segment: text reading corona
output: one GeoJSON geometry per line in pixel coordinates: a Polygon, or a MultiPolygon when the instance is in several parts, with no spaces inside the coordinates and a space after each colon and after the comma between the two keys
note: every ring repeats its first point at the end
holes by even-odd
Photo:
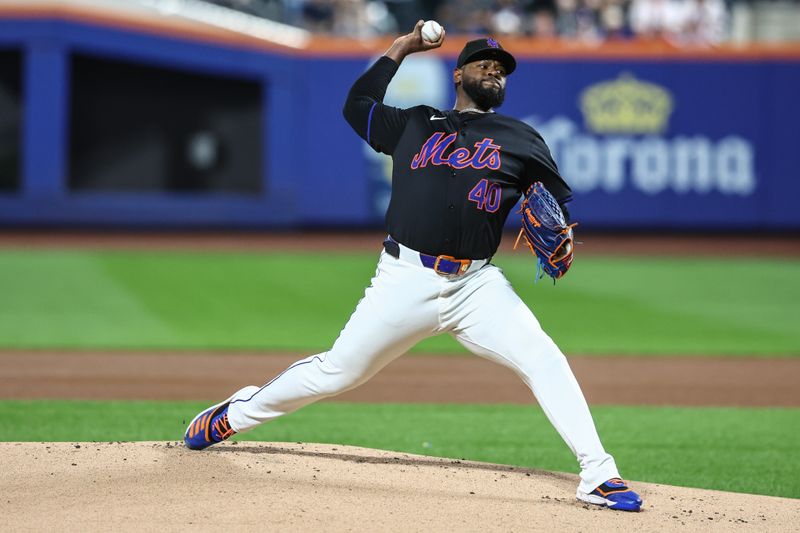
{"type": "Polygon", "coordinates": [[[422,146],[420,151],[412,158],[411,169],[417,169],[430,165],[445,165],[458,169],[469,167],[480,169],[486,168],[496,170],[501,167],[500,146],[493,144],[493,139],[486,138],[474,144],[476,151],[463,147],[457,148],[447,155],[443,155],[456,140],[456,133],[452,133],[445,136],[445,132],[436,132],[428,138],[422,146]]]}

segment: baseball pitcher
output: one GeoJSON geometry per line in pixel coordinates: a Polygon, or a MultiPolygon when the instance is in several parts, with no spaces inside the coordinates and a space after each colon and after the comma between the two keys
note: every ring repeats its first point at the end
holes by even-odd
{"type": "Polygon", "coordinates": [[[202,449],[314,402],[357,387],[424,338],[447,332],[473,353],[511,368],[529,387],[552,424],[575,455],[581,469],[577,499],[619,510],[638,511],[643,501],[621,478],[614,460],[602,447],[586,402],[566,358],[491,260],[499,246],[505,221],[523,194],[523,234],[544,272],[556,279],[565,274],[572,261],[572,227],[565,206],[572,196],[540,134],[530,126],[494,111],[503,103],[507,80],[517,66],[514,57],[492,38],[467,41],[452,73],[457,97],[453,109],[441,110],[425,106],[400,109],[382,103],[387,87],[407,55],[440,47],[446,35],[442,30],[435,41],[423,39],[421,20],[411,33],[400,37],[352,86],[344,107],[344,118],[372,148],[393,158],[392,193],[386,217],[387,235],[372,282],[330,350],[298,361],[263,386],[246,386],[226,400],[199,413],[189,425],[183,438],[190,449],[202,449]]]}

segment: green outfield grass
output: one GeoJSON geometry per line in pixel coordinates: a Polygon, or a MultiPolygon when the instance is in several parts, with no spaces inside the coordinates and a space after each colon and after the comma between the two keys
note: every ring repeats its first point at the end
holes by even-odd
{"type": "MultiPolygon", "coordinates": [[[[0,348],[244,349],[314,351],[326,349],[336,337],[373,276],[377,255],[365,253],[312,255],[307,253],[149,252],[29,251],[1,250],[0,255],[0,348]]],[[[569,275],[555,286],[545,279],[533,285],[534,261],[528,254],[503,255],[495,260],[553,337],[567,353],[594,354],[699,354],[785,356],[800,356],[800,261],[760,259],[652,259],[579,257],[569,275]]],[[[445,335],[422,343],[416,351],[453,352],[462,349],[445,335]]]]}
{"type": "MultiPolygon", "coordinates": [[[[800,498],[800,484],[795,467],[800,463],[800,409],[672,408],[650,407],[597,407],[592,410],[605,447],[614,455],[625,478],[659,483],[800,498]]],[[[334,443],[577,473],[575,459],[539,409],[533,406],[490,405],[350,404],[328,402],[313,405],[235,438],[245,440],[334,443]]],[[[0,415],[3,425],[1,441],[54,441],[180,440],[186,424],[206,404],[176,402],[1,401],[0,415]]]]}

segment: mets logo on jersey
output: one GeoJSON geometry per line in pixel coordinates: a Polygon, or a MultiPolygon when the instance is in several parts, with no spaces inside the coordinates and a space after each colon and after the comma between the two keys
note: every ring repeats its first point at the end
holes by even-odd
{"type": "Polygon", "coordinates": [[[412,158],[411,169],[423,168],[429,164],[434,165],[444,165],[459,169],[470,167],[477,169],[482,169],[486,168],[496,170],[501,167],[500,145],[493,144],[493,139],[486,138],[474,144],[475,150],[473,151],[465,147],[457,148],[447,155],[443,155],[456,139],[456,133],[445,134],[444,132],[436,132],[428,138],[422,146],[420,151],[412,158]]]}

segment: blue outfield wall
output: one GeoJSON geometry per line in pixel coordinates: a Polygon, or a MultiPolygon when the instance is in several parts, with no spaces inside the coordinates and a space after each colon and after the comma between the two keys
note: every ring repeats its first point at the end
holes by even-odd
{"type": "Polygon", "coordinates": [[[800,70],[797,63],[770,63],[665,61],[657,64],[638,62],[532,64],[516,81],[532,88],[528,94],[533,104],[521,100],[517,94],[506,110],[531,122],[546,138],[561,169],[576,191],[575,209],[587,223],[596,224],[696,227],[798,227],[800,215],[790,202],[800,191],[800,153],[793,147],[800,111],[800,70]],[[556,84],[539,83],[535,80],[559,80],[556,84]]]}
{"type": "MultiPolygon", "coordinates": [[[[344,121],[340,112],[349,87],[372,60],[366,56],[326,57],[247,50],[64,21],[0,19],[0,49],[21,49],[23,56],[22,186],[18,192],[0,194],[0,221],[3,225],[196,226],[286,228],[316,225],[379,227],[389,192],[387,159],[371,153],[344,121]],[[255,194],[78,192],[69,190],[70,55],[75,53],[258,82],[263,88],[262,190],[255,194]]],[[[800,151],[797,140],[800,121],[800,59],[699,59],[672,56],[661,59],[545,59],[521,56],[517,70],[509,79],[506,102],[501,111],[532,124],[543,134],[575,195],[572,211],[584,228],[723,229],[800,229],[800,211],[794,204],[800,193],[800,151]]],[[[386,96],[388,102],[402,107],[422,103],[449,109],[454,99],[451,77],[453,58],[429,53],[408,57],[386,96]]]]}

